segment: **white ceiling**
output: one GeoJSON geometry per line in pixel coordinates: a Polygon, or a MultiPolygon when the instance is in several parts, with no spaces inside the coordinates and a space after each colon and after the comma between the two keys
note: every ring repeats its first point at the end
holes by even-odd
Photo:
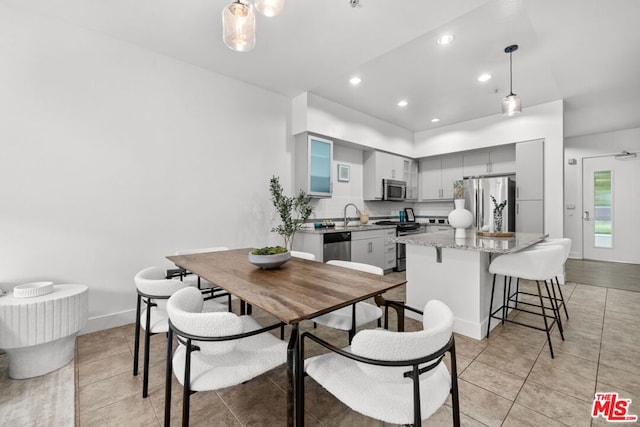
{"type": "Polygon", "coordinates": [[[521,96],[525,107],[565,98],[565,136],[572,136],[640,126],[640,24],[640,0],[360,0],[361,7],[352,8],[347,0],[288,0],[282,16],[268,18],[257,15],[257,47],[249,53],[236,53],[225,47],[221,40],[221,9],[232,0],[0,0],[22,10],[45,15],[120,39],[290,97],[308,91],[413,131],[425,130],[500,112],[500,101],[508,92],[508,55],[502,52],[507,45],[515,43],[521,47],[513,56],[514,92],[521,96]],[[438,45],[434,40],[443,33],[453,33],[456,39],[449,45],[438,45]],[[362,77],[363,83],[355,89],[347,81],[354,73],[362,77]],[[475,79],[484,71],[493,75],[489,82],[481,84],[475,79]],[[399,110],[396,102],[406,98],[410,104],[399,110]],[[438,124],[430,123],[433,116],[442,119],[438,124]]]}

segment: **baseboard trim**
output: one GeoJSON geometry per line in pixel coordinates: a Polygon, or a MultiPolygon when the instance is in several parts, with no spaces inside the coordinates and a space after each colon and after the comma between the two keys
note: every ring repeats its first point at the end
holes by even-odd
{"type": "Polygon", "coordinates": [[[98,331],[133,323],[135,322],[135,309],[128,310],[89,318],[86,327],[80,331],[80,335],[82,335],[98,331]]]}

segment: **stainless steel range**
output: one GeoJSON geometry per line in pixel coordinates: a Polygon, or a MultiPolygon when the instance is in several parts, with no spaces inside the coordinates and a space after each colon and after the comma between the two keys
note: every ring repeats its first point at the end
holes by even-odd
{"type": "MultiPolygon", "coordinates": [[[[389,221],[388,220],[375,222],[379,225],[396,225],[396,236],[405,236],[413,234],[420,234],[426,232],[426,225],[415,222],[409,222],[389,221]]],[[[406,271],[406,245],[398,243],[396,246],[396,271],[406,271]]]]}

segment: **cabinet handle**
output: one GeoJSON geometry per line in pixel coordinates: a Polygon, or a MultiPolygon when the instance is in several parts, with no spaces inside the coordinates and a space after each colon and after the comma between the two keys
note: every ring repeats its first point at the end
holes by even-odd
{"type": "Polygon", "coordinates": [[[372,242],[369,242],[368,245],[368,252],[370,252],[371,254],[372,250],[372,242]]]}
{"type": "Polygon", "coordinates": [[[519,186],[516,186],[516,198],[519,198],[519,186]]]}
{"type": "Polygon", "coordinates": [[[516,203],[516,215],[519,215],[519,203],[516,203]]]}
{"type": "Polygon", "coordinates": [[[492,163],[490,162],[488,163],[487,164],[487,172],[490,172],[488,173],[492,172],[492,163]]]}

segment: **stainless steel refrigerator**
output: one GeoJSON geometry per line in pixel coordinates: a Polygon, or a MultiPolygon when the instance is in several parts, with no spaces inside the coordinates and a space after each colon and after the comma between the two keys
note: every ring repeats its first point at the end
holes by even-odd
{"type": "Polygon", "coordinates": [[[515,183],[514,176],[499,176],[500,177],[465,178],[465,208],[473,213],[474,219],[474,227],[479,230],[486,229],[493,231],[493,214],[494,206],[489,195],[493,195],[498,204],[507,199],[507,204],[504,209],[503,214],[503,231],[515,232],[515,207],[516,203],[515,192],[515,183]]]}

